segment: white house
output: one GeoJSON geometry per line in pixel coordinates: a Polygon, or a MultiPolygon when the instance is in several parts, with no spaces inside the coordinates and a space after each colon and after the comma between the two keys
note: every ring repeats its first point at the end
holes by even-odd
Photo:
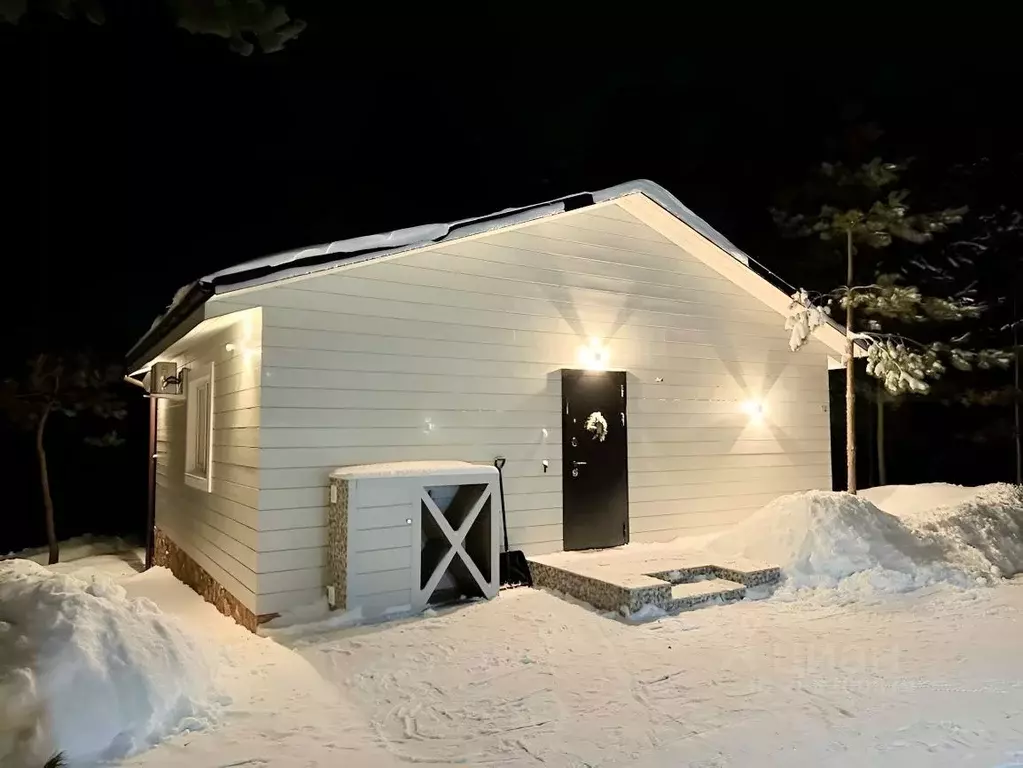
{"type": "Polygon", "coordinates": [[[529,555],[702,533],[733,524],[782,493],[831,486],[827,359],[844,349],[842,329],[825,325],[799,354],[790,353],[784,321],[791,300],[730,243],[655,183],[639,181],[484,217],[335,242],[267,257],[205,276],[187,288],[128,354],[131,369],[143,373],[156,361],[188,369],[185,398],[158,400],[155,512],[157,559],[251,628],[261,617],[316,600],[324,593],[329,474],[341,466],[411,460],[450,460],[489,464],[503,455],[509,542],[529,555]]]}

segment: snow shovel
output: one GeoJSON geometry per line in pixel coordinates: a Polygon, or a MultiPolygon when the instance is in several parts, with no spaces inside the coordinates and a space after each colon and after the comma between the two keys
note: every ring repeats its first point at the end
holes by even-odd
{"type": "Polygon", "coordinates": [[[506,457],[495,457],[494,464],[499,474],[499,488],[502,508],[503,546],[503,551],[499,553],[499,580],[502,587],[532,586],[533,582],[526,558],[523,552],[518,550],[509,550],[508,536],[503,479],[503,468],[506,462],[506,457]]]}

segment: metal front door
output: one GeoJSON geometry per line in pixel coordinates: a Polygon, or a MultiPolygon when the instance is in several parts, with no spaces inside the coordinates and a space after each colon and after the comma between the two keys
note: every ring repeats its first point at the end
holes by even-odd
{"type": "Polygon", "coordinates": [[[593,371],[562,369],[563,499],[563,543],[565,551],[618,546],[628,541],[628,500],[626,375],[619,371],[593,371]]]}

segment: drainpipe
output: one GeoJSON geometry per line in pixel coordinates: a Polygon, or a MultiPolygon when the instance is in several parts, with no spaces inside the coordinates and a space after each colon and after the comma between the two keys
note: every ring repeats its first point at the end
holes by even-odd
{"type": "Polygon", "coordinates": [[[154,565],[155,542],[156,473],[157,465],[157,430],[158,398],[149,395],[149,426],[148,441],[149,459],[147,509],[145,570],[149,570],[154,565]]]}
{"type": "Polygon", "coordinates": [[[148,476],[146,537],[145,550],[145,570],[150,569],[153,565],[155,550],[155,501],[157,457],[157,429],[158,399],[150,395],[143,382],[128,375],[123,377],[125,382],[142,388],[149,403],[149,426],[147,439],[149,462],[148,476]]]}

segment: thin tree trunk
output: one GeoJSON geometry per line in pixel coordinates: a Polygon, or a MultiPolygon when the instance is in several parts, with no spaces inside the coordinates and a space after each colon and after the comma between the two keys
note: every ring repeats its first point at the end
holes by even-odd
{"type": "Polygon", "coordinates": [[[54,509],[49,482],[47,460],[44,445],[44,431],[51,411],[48,409],[43,412],[36,430],[36,448],[40,471],[40,479],[44,503],[46,528],[49,551],[49,564],[56,564],[59,560],[59,547],[56,535],[54,509]]]}
{"type": "Polygon", "coordinates": [[[857,489],[856,478],[856,457],[854,363],[853,312],[851,288],[853,284],[853,259],[852,234],[850,229],[847,233],[847,277],[848,283],[846,321],[846,419],[847,489],[849,493],[856,494],[857,489]]]}
{"type": "Polygon", "coordinates": [[[1021,452],[1020,395],[1020,349],[1018,336],[1019,322],[1017,315],[1017,307],[1016,296],[1014,291],[1013,306],[1013,343],[1014,365],[1014,426],[1016,469],[1016,484],[1023,484],[1023,452],[1021,452]]]}
{"type": "Polygon", "coordinates": [[[878,472],[878,485],[882,486],[887,485],[887,481],[885,447],[885,431],[884,413],[883,386],[880,380],[877,381],[877,417],[876,440],[876,448],[878,472]]]}

